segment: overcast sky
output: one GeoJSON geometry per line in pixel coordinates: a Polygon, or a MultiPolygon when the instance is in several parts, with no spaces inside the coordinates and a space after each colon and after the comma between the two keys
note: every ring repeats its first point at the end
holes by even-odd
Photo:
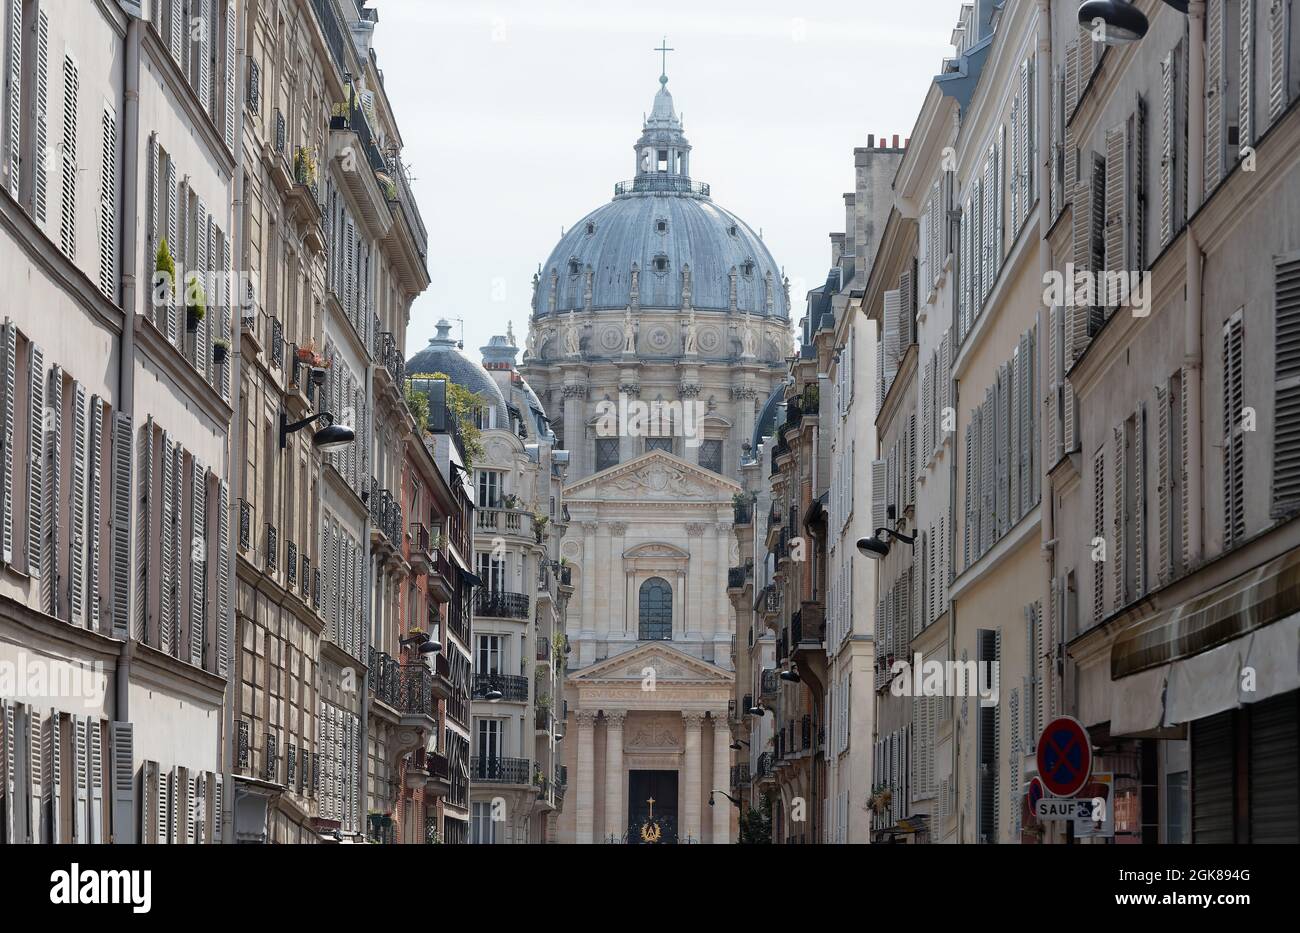
{"type": "Polygon", "coordinates": [[[374,42],[399,123],[417,198],[429,235],[430,288],[414,303],[408,334],[408,356],[426,344],[438,318],[463,319],[466,348],[473,354],[512,320],[520,347],[526,334],[532,276],[567,228],[612,197],[614,183],[635,174],[634,145],[658,87],[660,38],[667,34],[669,87],[692,147],[692,179],[712,184],[712,198],[762,232],[766,243],[791,280],[796,320],[802,313],[804,292],[824,280],[829,264],[829,232],[843,230],[843,193],[853,188],[852,152],[869,134],[909,136],[929,82],[950,50],[961,0],[746,2],[683,0],[577,2],[573,0],[371,0],[380,13],[374,42]]]}

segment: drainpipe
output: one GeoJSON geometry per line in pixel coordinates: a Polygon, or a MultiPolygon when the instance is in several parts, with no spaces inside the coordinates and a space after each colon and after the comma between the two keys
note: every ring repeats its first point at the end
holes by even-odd
{"type": "MultiPolygon", "coordinates": [[[[137,284],[136,264],[138,168],[140,47],[144,21],[128,16],[125,50],[123,93],[123,137],[120,238],[122,330],[119,361],[117,411],[131,413],[134,408],[135,323],[137,284]]],[[[129,703],[130,667],[134,648],[129,632],[121,647],[115,671],[115,721],[130,722],[129,703]]]]}
{"type": "MultiPolygon", "coordinates": [[[[227,603],[232,614],[229,631],[232,642],[232,655],[228,668],[223,713],[221,761],[224,788],[221,822],[222,842],[232,844],[235,840],[234,816],[235,798],[233,778],[235,732],[234,713],[236,690],[234,646],[239,644],[237,598],[237,546],[231,546],[228,558],[228,584],[227,603]]],[[[245,60],[245,35],[248,4],[240,2],[237,17],[235,99],[238,110],[234,139],[235,169],[231,184],[233,195],[232,203],[233,259],[236,268],[242,272],[241,253],[244,244],[243,209],[247,192],[243,189],[245,69],[241,65],[245,60]]],[[[242,356],[242,306],[248,295],[242,281],[237,280],[235,288],[240,292],[231,303],[230,363],[232,392],[235,412],[229,432],[228,458],[226,471],[229,477],[228,509],[236,508],[235,492],[241,489],[245,459],[241,454],[241,424],[238,401],[241,384],[242,356]],[[237,309],[241,312],[238,318],[234,313],[237,309]]],[[[228,526],[238,535],[238,514],[234,511],[228,518],[228,526]]]]}
{"type": "Polygon", "coordinates": [[[1187,469],[1184,492],[1187,508],[1188,565],[1193,567],[1199,564],[1202,557],[1204,488],[1202,438],[1202,273],[1203,255],[1190,221],[1200,208],[1203,199],[1205,114],[1204,79],[1204,0],[1191,0],[1189,5],[1188,140],[1187,224],[1185,232],[1186,258],[1183,380],[1184,402],[1187,407],[1188,438],[1186,447],[1187,469]]]}

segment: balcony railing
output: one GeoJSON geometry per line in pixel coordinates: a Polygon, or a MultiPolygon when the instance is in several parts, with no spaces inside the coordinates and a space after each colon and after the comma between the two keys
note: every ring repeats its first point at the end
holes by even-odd
{"type": "Polygon", "coordinates": [[[567,768],[564,766],[555,766],[553,781],[555,789],[555,794],[557,801],[562,801],[567,787],[567,768]]]}
{"type": "Polygon", "coordinates": [[[400,673],[400,689],[398,699],[398,707],[403,713],[436,717],[436,709],[433,696],[433,674],[424,663],[414,663],[401,666],[400,673]]]}
{"type": "Polygon", "coordinates": [[[403,690],[402,679],[402,666],[400,662],[386,653],[378,651],[372,647],[369,656],[369,684],[371,692],[376,698],[400,710],[403,690]]]}
{"type": "Polygon", "coordinates": [[[503,700],[515,702],[527,702],[529,690],[529,684],[528,679],[522,676],[485,673],[475,673],[474,678],[474,693],[476,697],[482,697],[489,690],[493,688],[501,691],[503,700]]]}
{"type": "Polygon", "coordinates": [[[239,545],[241,549],[248,551],[251,547],[251,529],[253,521],[253,507],[251,502],[242,498],[239,502],[239,545]]]}
{"type": "Polygon", "coordinates": [[[793,633],[794,645],[806,642],[821,643],[825,638],[825,614],[824,607],[821,603],[813,602],[804,602],[799,613],[800,625],[798,631],[793,633]]]}
{"type": "Polygon", "coordinates": [[[749,501],[733,503],[733,507],[734,521],[736,525],[747,525],[752,522],[753,510],[753,504],[749,501]]]}
{"type": "Polygon", "coordinates": [[[397,154],[393,153],[389,158],[389,173],[395,181],[401,212],[406,219],[416,244],[417,251],[422,258],[426,256],[428,235],[420,215],[417,202],[411,190],[406,170],[397,154]]]}
{"type": "Polygon", "coordinates": [[[372,489],[369,503],[371,524],[383,534],[394,547],[399,546],[404,527],[401,503],[389,490],[378,487],[379,480],[372,478],[372,489]]]}
{"type": "Polygon", "coordinates": [[[760,778],[772,774],[773,758],[773,753],[765,752],[758,757],[754,771],[754,778],[760,778]]]}
{"type": "Polygon", "coordinates": [[[807,750],[812,748],[812,721],[810,715],[803,715],[800,726],[801,748],[807,750]]]}
{"type": "Polygon", "coordinates": [[[728,588],[738,589],[744,587],[746,581],[750,572],[748,567],[732,567],[728,569],[728,588]]]}
{"type": "Polygon", "coordinates": [[[476,528],[481,531],[519,535],[526,537],[535,538],[532,514],[524,510],[492,507],[484,507],[476,510],[476,528]]]}
{"type": "Polygon", "coordinates": [[[732,787],[738,787],[749,784],[751,780],[750,775],[750,769],[747,763],[732,765],[730,783],[732,787]]]}
{"type": "Polygon", "coordinates": [[[394,334],[390,332],[382,332],[376,336],[376,344],[375,348],[376,362],[386,368],[394,384],[401,389],[405,386],[405,364],[403,355],[397,344],[394,334]]]}
{"type": "Polygon", "coordinates": [[[504,757],[488,758],[475,756],[471,760],[471,782],[515,784],[527,785],[531,783],[531,775],[530,760],[522,758],[508,758],[504,757]]]}
{"type": "Polygon", "coordinates": [[[479,589],[475,593],[474,611],[476,616],[509,619],[529,619],[530,600],[527,594],[479,589]]]}
{"type": "Polygon", "coordinates": [[[710,196],[710,186],[705,183],[692,183],[687,176],[664,173],[644,173],[631,180],[619,182],[615,186],[615,197],[631,193],[661,193],[665,192],[694,194],[704,197],[710,196]]]}
{"type": "Polygon", "coordinates": [[[441,781],[449,781],[449,763],[446,756],[435,752],[430,752],[426,754],[426,768],[430,776],[441,781]]]}
{"type": "Polygon", "coordinates": [[[340,75],[351,73],[353,69],[345,53],[346,43],[344,30],[336,15],[332,0],[310,0],[325,38],[326,44],[330,51],[340,75]]]}

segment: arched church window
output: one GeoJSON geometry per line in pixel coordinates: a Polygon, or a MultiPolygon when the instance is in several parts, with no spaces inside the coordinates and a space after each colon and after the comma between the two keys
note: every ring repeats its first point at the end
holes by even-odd
{"type": "Polygon", "coordinates": [[[638,636],[639,640],[672,640],[672,588],[663,578],[653,577],[642,583],[639,593],[639,623],[638,636]]]}

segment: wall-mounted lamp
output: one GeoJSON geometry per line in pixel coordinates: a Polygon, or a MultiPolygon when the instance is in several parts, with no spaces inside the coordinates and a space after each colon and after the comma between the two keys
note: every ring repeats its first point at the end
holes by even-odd
{"type": "Polygon", "coordinates": [[[916,537],[903,535],[888,528],[883,527],[876,530],[873,536],[859,539],[856,546],[860,552],[871,559],[882,559],[890,553],[890,545],[888,539],[894,539],[910,546],[914,543],[916,537]]]}
{"type": "Polygon", "coordinates": [[[280,410],[280,448],[285,449],[289,435],[307,427],[317,420],[324,420],[326,425],[315,433],[312,440],[313,446],[324,452],[331,452],[345,448],[355,440],[355,433],[352,428],[335,423],[333,414],[326,412],[319,412],[297,422],[288,423],[286,411],[280,410]]]}
{"type": "MultiPolygon", "coordinates": [[[[1078,8],[1078,21],[1085,30],[1092,30],[1100,26],[1102,30],[1102,42],[1107,45],[1116,46],[1140,40],[1148,31],[1148,21],[1145,15],[1126,0],[1087,0],[1078,8]]],[[[1182,12],[1186,13],[1186,0],[1181,3],[1182,12]]],[[[1180,4],[1164,1],[1177,8],[1180,4]]]]}

